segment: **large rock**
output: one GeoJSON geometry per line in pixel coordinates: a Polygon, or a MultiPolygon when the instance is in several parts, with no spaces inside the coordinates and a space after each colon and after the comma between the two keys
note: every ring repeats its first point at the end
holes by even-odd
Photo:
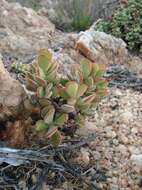
{"type": "Polygon", "coordinates": [[[25,92],[22,86],[19,82],[12,78],[11,78],[10,74],[6,71],[2,62],[0,58],[0,121],[3,120],[4,120],[11,116],[13,117],[17,115],[17,114],[21,115],[20,114],[23,108],[23,101],[26,96],[25,92]]]}
{"type": "Polygon", "coordinates": [[[140,57],[134,56],[132,55],[128,52],[126,43],[121,39],[115,37],[111,35],[107,34],[103,32],[95,31],[94,26],[94,24],[90,29],[84,32],[80,32],[76,41],[76,48],[79,52],[92,61],[94,61],[98,63],[102,63],[106,65],[115,64],[122,64],[126,66],[129,70],[137,74],[139,76],[138,77],[142,78],[142,60],[140,57]]]}
{"type": "MultiPolygon", "coordinates": [[[[18,62],[29,63],[34,59],[38,49],[43,48],[48,48],[53,50],[55,57],[58,61],[60,63],[64,65],[74,64],[74,63],[78,62],[79,58],[83,57],[77,53],[74,48],[75,44],[76,35],[72,34],[68,34],[55,30],[55,26],[49,21],[47,17],[40,15],[32,9],[24,7],[17,3],[9,3],[4,0],[0,1],[0,52],[2,53],[4,61],[6,64],[16,60],[14,58],[18,59],[18,62]]],[[[66,70],[65,66],[62,70],[66,70]]]]}
{"type": "Polygon", "coordinates": [[[29,53],[34,51],[40,48],[41,47],[49,47],[52,35],[55,31],[55,28],[53,24],[46,17],[42,16],[42,17],[38,15],[35,11],[29,8],[22,7],[20,4],[16,3],[9,3],[4,0],[0,0],[0,42],[1,40],[0,47],[0,51],[3,52],[18,52],[22,53],[25,52],[29,53]]]}
{"type": "Polygon", "coordinates": [[[84,32],[80,32],[78,36],[78,39],[76,43],[76,49],[86,57],[91,60],[99,63],[103,63],[107,65],[112,64],[119,63],[123,63],[126,61],[128,54],[126,47],[126,43],[122,40],[114,37],[103,32],[101,32],[95,31],[91,29],[84,32]]]}

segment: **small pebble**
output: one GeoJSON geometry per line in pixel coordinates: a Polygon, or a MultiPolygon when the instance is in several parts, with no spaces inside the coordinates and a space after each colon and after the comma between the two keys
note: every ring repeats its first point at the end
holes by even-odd
{"type": "Polygon", "coordinates": [[[136,128],[132,128],[131,131],[133,134],[137,134],[138,133],[138,129],[136,128]]]}

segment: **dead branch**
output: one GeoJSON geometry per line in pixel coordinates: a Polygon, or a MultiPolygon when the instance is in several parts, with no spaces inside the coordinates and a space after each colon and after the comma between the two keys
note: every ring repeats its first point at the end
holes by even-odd
{"type": "Polygon", "coordinates": [[[44,149],[40,149],[36,151],[34,150],[20,149],[16,149],[4,147],[0,147],[0,163],[5,162],[11,165],[17,166],[18,165],[29,163],[31,161],[43,162],[60,168],[61,169],[53,160],[53,157],[55,156],[55,152],[56,154],[63,151],[71,151],[75,149],[77,149],[94,140],[95,140],[96,136],[97,135],[91,134],[88,138],[84,139],[77,143],[69,145],[69,144],[59,146],[58,148],[45,147],[44,149]]]}

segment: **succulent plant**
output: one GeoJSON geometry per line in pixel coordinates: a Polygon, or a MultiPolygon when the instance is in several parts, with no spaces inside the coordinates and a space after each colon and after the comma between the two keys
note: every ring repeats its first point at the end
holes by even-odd
{"type": "Polygon", "coordinates": [[[20,62],[21,63],[13,62],[11,66],[11,69],[16,73],[20,73],[25,75],[29,70],[29,65],[28,64],[24,64],[20,62]]]}
{"type": "Polygon", "coordinates": [[[30,68],[26,75],[26,85],[27,89],[31,91],[35,94],[40,111],[40,120],[37,121],[36,126],[36,130],[39,131],[46,130],[49,138],[50,142],[56,146],[61,142],[63,131],[62,129],[70,123],[72,123],[77,127],[84,126],[85,119],[92,107],[95,107],[97,102],[98,102],[106,95],[107,91],[107,82],[103,79],[103,75],[105,71],[105,67],[91,62],[87,60],[82,61],[79,66],[75,66],[71,69],[66,78],[58,77],[58,65],[53,59],[51,52],[45,49],[41,49],[39,52],[37,62],[31,64],[30,68]]]}

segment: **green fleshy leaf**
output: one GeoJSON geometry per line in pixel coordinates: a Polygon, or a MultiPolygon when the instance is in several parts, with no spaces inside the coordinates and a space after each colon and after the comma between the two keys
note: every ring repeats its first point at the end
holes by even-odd
{"type": "Polygon", "coordinates": [[[100,90],[108,88],[107,87],[107,82],[106,81],[102,79],[103,80],[99,80],[96,84],[97,91],[98,90],[100,90]]]}
{"type": "Polygon", "coordinates": [[[36,131],[41,131],[49,128],[49,125],[44,122],[43,120],[40,120],[36,122],[36,131]]]}
{"type": "Polygon", "coordinates": [[[44,98],[40,98],[39,101],[40,106],[43,108],[43,107],[51,105],[51,103],[48,99],[44,98]]]}
{"type": "Polygon", "coordinates": [[[51,124],[53,121],[54,116],[55,112],[55,108],[52,106],[51,106],[46,114],[44,118],[44,122],[48,124],[51,124]]]}
{"type": "Polygon", "coordinates": [[[37,88],[37,95],[39,98],[43,98],[45,95],[45,89],[41,86],[37,88]]]}
{"type": "Polygon", "coordinates": [[[63,104],[61,107],[62,111],[66,113],[70,113],[75,111],[75,110],[74,106],[66,104],[63,104]]]}
{"type": "Polygon", "coordinates": [[[76,82],[72,81],[71,81],[67,83],[66,86],[66,92],[71,98],[75,98],[77,95],[78,88],[78,84],[76,82]]]}
{"type": "Polygon", "coordinates": [[[57,63],[52,61],[51,64],[51,66],[47,69],[49,70],[46,70],[47,75],[53,72],[54,73],[56,73],[58,68],[58,64],[57,63]]]}
{"type": "Polygon", "coordinates": [[[55,120],[54,124],[58,126],[62,126],[66,121],[67,123],[68,118],[68,114],[63,113],[65,114],[60,114],[55,120]]]}
{"type": "Polygon", "coordinates": [[[47,99],[51,97],[52,95],[52,89],[53,85],[54,84],[50,83],[46,86],[45,93],[45,98],[47,98],[47,99]]]}
{"type": "Polygon", "coordinates": [[[92,101],[93,103],[93,101],[96,97],[96,93],[94,93],[94,94],[87,96],[86,97],[82,99],[84,103],[90,104],[92,101]]]}
{"type": "Polygon", "coordinates": [[[61,78],[60,80],[60,84],[64,85],[63,86],[68,82],[69,82],[69,80],[64,78],[61,78]]]}
{"type": "Polygon", "coordinates": [[[84,127],[85,125],[85,116],[84,116],[80,114],[78,114],[75,119],[76,125],[79,127],[84,127]]]}
{"type": "Polygon", "coordinates": [[[58,130],[58,128],[54,126],[50,126],[49,130],[48,128],[47,137],[50,138],[51,138],[53,134],[54,135],[58,130]]]}
{"type": "Polygon", "coordinates": [[[55,80],[56,80],[56,75],[55,71],[52,71],[52,72],[46,75],[46,81],[51,82],[55,80]]]}
{"type": "Polygon", "coordinates": [[[99,73],[100,67],[99,69],[99,64],[95,64],[97,63],[93,64],[93,68],[92,75],[94,79],[96,78],[98,71],[99,73]]]}
{"type": "Polygon", "coordinates": [[[48,112],[51,106],[52,105],[49,105],[47,106],[42,109],[41,110],[41,117],[44,118],[48,112]]]}
{"type": "Polygon", "coordinates": [[[93,77],[89,76],[91,77],[89,77],[85,79],[85,84],[89,86],[91,89],[94,85],[94,81],[93,77]]]}
{"type": "Polygon", "coordinates": [[[66,88],[60,85],[60,86],[57,87],[57,91],[60,96],[64,99],[68,99],[69,97],[69,96],[66,91],[66,88]]]}
{"type": "Polygon", "coordinates": [[[92,68],[92,66],[90,62],[91,61],[85,60],[84,59],[81,63],[81,70],[83,74],[84,79],[85,79],[90,75],[92,68]]]}
{"type": "Polygon", "coordinates": [[[90,108],[90,103],[87,103],[85,102],[81,99],[79,99],[76,104],[76,106],[77,110],[78,110],[82,113],[90,108]]]}
{"type": "Polygon", "coordinates": [[[80,86],[79,84],[77,95],[77,97],[83,96],[86,91],[88,87],[86,84],[81,84],[80,86]]]}
{"type": "Polygon", "coordinates": [[[56,86],[52,88],[52,96],[55,98],[59,97],[59,91],[57,87],[56,86]]]}
{"type": "Polygon", "coordinates": [[[44,72],[50,68],[51,64],[52,57],[52,53],[47,50],[48,49],[41,49],[39,52],[38,60],[38,64],[39,66],[44,72]]]}
{"type": "Polygon", "coordinates": [[[102,64],[94,64],[93,67],[93,75],[94,79],[97,78],[102,77],[105,72],[106,68],[106,66],[102,64]]]}
{"type": "Polygon", "coordinates": [[[44,80],[46,80],[46,76],[43,70],[39,67],[38,68],[38,75],[44,80]]]}
{"type": "Polygon", "coordinates": [[[61,142],[61,135],[59,131],[56,131],[52,136],[50,140],[52,144],[52,145],[57,147],[61,142]]]}
{"type": "Polygon", "coordinates": [[[73,98],[69,98],[67,101],[67,104],[70,105],[74,106],[76,103],[77,99],[73,98]]]}

